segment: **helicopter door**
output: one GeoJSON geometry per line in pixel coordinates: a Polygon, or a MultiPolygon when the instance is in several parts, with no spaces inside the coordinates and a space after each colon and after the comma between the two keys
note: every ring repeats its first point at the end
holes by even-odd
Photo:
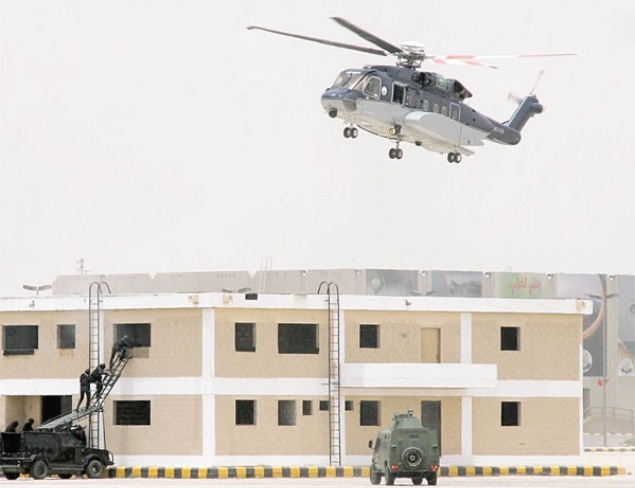
{"type": "Polygon", "coordinates": [[[460,117],[460,107],[459,105],[454,103],[450,103],[450,115],[451,119],[458,121],[459,121],[460,117]]]}
{"type": "Polygon", "coordinates": [[[393,87],[392,102],[397,103],[403,105],[405,101],[406,90],[406,86],[403,85],[398,83],[393,83],[393,87]]]}

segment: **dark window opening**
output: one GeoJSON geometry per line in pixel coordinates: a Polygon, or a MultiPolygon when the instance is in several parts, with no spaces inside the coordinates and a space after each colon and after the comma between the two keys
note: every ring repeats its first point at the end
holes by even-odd
{"type": "Polygon", "coordinates": [[[405,88],[403,85],[397,84],[393,84],[393,93],[392,100],[393,102],[403,104],[404,102],[405,92],[405,88]]]}
{"type": "Polygon", "coordinates": [[[330,402],[325,400],[323,400],[319,402],[319,410],[322,411],[329,411],[330,406],[330,402]]]}
{"type": "Polygon", "coordinates": [[[360,401],[360,426],[380,426],[380,405],[378,401],[360,401]]]}
{"type": "Polygon", "coordinates": [[[59,324],[57,328],[57,345],[58,349],[75,349],[75,324],[59,324]]]}
{"type": "Polygon", "coordinates": [[[133,347],[151,347],[151,323],[122,323],[120,324],[115,324],[115,340],[119,340],[125,335],[127,336],[129,341],[133,344],[133,347]]]}
{"type": "Polygon", "coordinates": [[[302,405],[302,411],[303,415],[312,415],[312,401],[308,400],[303,400],[302,405]]]}
{"type": "Polygon", "coordinates": [[[150,401],[114,401],[115,411],[115,425],[151,425],[151,406],[150,401]]]}
{"type": "Polygon", "coordinates": [[[345,410],[348,411],[353,411],[354,409],[354,402],[350,400],[346,400],[348,401],[345,401],[345,410]]]}
{"type": "Polygon", "coordinates": [[[319,354],[318,337],[318,328],[317,324],[278,324],[278,349],[280,354],[319,354]]]}
{"type": "Polygon", "coordinates": [[[520,402],[501,402],[501,426],[520,426],[520,402]]]}
{"type": "Polygon", "coordinates": [[[359,345],[360,348],[379,348],[379,325],[375,324],[360,324],[360,328],[359,345]]]}
{"type": "Polygon", "coordinates": [[[235,323],[235,350],[242,352],[256,352],[255,335],[255,323],[235,323]]]}
{"type": "Polygon", "coordinates": [[[292,426],[296,425],[296,402],[293,400],[279,400],[278,403],[278,426],[292,426]]]}
{"type": "Polygon", "coordinates": [[[255,400],[236,400],[235,405],[235,421],[236,425],[256,425],[255,408],[255,400]]]}
{"type": "Polygon", "coordinates": [[[519,351],[519,334],[520,330],[519,327],[501,327],[500,331],[501,343],[501,351],[519,351]]]}
{"type": "Polygon", "coordinates": [[[38,348],[38,325],[21,325],[17,326],[7,325],[3,327],[3,343],[4,355],[27,355],[34,354],[34,350],[38,348]]]}

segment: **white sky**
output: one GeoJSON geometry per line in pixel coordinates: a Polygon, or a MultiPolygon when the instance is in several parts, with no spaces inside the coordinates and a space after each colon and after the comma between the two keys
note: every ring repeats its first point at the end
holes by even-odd
{"type": "Polygon", "coordinates": [[[259,269],[262,256],[272,256],[274,268],[332,268],[337,267],[530,271],[635,274],[634,239],[632,101],[635,3],[631,1],[582,2],[578,0],[330,1],[67,1],[0,0],[0,296],[23,294],[22,284],[50,284],[57,274],[74,274],[78,257],[95,273],[152,272],[259,269]],[[406,144],[401,162],[388,159],[389,141],[362,132],[354,142],[341,137],[342,123],[328,118],[320,104],[320,95],[343,69],[393,61],[246,29],[256,25],[362,45],[369,44],[329,19],[339,15],[391,42],[419,40],[433,53],[471,53],[582,52],[584,57],[500,61],[498,71],[481,68],[425,66],[462,81],[473,93],[472,106],[499,121],[506,120],[516,107],[506,99],[510,90],[525,95],[543,67],[546,71],[536,93],[548,110],[527,123],[520,146],[487,145],[458,165],[449,165],[443,156],[406,144]]]}

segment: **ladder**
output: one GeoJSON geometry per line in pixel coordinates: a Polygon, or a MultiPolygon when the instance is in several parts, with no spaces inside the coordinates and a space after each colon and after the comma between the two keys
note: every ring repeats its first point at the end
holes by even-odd
{"type": "MultiPolygon", "coordinates": [[[[72,411],[49,420],[39,426],[35,430],[59,431],[67,429],[74,423],[90,415],[97,415],[103,412],[103,405],[106,398],[113,388],[121,376],[126,365],[130,357],[119,358],[114,367],[107,376],[103,379],[103,387],[100,393],[92,396],[89,406],[79,411],[72,411]]],[[[93,440],[91,437],[91,447],[93,447],[93,440]]],[[[95,439],[95,444],[98,444],[98,439],[95,439]]]]}
{"type": "Polygon", "coordinates": [[[271,270],[273,258],[271,257],[261,257],[261,268],[259,276],[259,280],[258,293],[265,293],[266,291],[267,280],[268,274],[271,270]]]}
{"type": "Polygon", "coordinates": [[[337,284],[333,282],[321,282],[318,288],[318,295],[323,285],[325,285],[327,296],[329,340],[329,350],[328,359],[329,363],[328,382],[329,404],[329,464],[332,466],[341,466],[341,420],[340,367],[340,314],[339,291],[337,284]]]}
{"type": "MultiPolygon", "coordinates": [[[[100,305],[102,301],[101,297],[104,292],[111,293],[109,286],[106,282],[92,282],[89,287],[89,367],[92,372],[100,363],[101,327],[101,314],[100,305]]],[[[91,448],[99,448],[100,412],[96,411],[90,414],[89,425],[89,436],[91,448]]]]}

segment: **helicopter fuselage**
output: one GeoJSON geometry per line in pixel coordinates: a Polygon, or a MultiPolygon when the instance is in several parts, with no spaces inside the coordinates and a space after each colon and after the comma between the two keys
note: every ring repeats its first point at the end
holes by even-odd
{"type": "Polygon", "coordinates": [[[395,141],[398,149],[399,142],[409,142],[435,152],[453,154],[460,162],[460,156],[473,154],[469,147],[483,145],[485,140],[508,145],[518,144],[521,139],[520,130],[529,117],[543,110],[536,97],[526,102],[527,108],[514,126],[510,122],[502,124],[478,112],[463,101],[472,95],[458,80],[448,79],[437,73],[420,71],[396,66],[366,66],[361,69],[351,69],[342,71],[332,86],[322,94],[321,103],[331,117],[343,119],[350,127],[357,126],[376,135],[395,141]]]}

